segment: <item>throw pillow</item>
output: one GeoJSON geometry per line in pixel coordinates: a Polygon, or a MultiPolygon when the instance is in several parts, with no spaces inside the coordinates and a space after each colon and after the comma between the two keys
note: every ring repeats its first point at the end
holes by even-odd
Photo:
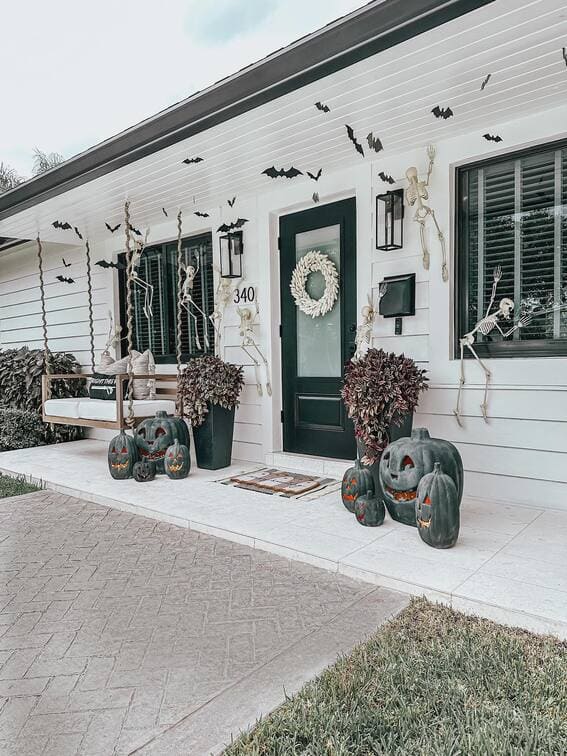
{"type": "MultiPolygon", "coordinates": [[[[128,372],[128,356],[115,361],[108,352],[104,352],[101,357],[101,361],[96,370],[102,374],[109,375],[124,374],[128,372]]],[[[139,374],[151,374],[155,372],[155,364],[151,350],[146,350],[143,354],[133,349],[132,354],[132,367],[134,375],[139,374]]],[[[153,400],[155,397],[155,381],[150,379],[135,379],[133,385],[134,400],[153,400]]]]}
{"type": "MultiPolygon", "coordinates": [[[[89,386],[89,397],[93,399],[109,400],[116,401],[116,386],[117,380],[115,376],[111,375],[107,375],[100,373],[94,373],[89,386]]],[[[123,398],[126,398],[127,388],[127,383],[123,383],[123,398]]]]}

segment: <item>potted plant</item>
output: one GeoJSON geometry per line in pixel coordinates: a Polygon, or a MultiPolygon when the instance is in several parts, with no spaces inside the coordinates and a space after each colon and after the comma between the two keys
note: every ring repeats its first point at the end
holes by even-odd
{"type": "Polygon", "coordinates": [[[359,454],[362,463],[371,467],[376,490],[379,492],[378,465],[382,452],[391,441],[411,434],[414,411],[418,403],[421,392],[427,388],[426,371],[419,368],[411,358],[377,349],[369,349],[365,355],[358,360],[349,362],[346,367],[342,395],[349,417],[353,419],[359,454]]]}
{"type": "Polygon", "coordinates": [[[180,398],[183,403],[184,413],[193,428],[197,464],[201,468],[215,470],[230,465],[231,461],[235,410],[239,403],[239,397],[244,383],[243,368],[226,362],[217,357],[211,355],[190,359],[180,378],[179,389],[180,398]]]}

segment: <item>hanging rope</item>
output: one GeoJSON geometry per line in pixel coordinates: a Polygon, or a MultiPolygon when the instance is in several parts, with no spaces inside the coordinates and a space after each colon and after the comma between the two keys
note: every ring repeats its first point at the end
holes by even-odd
{"type": "MultiPolygon", "coordinates": [[[[43,271],[43,260],[42,253],[43,253],[41,241],[38,234],[36,241],[37,241],[37,252],[39,273],[41,308],[42,328],[43,332],[44,352],[44,369],[47,376],[51,375],[50,358],[50,354],[48,344],[48,337],[46,312],[45,291],[43,271]]],[[[47,381],[46,399],[49,399],[51,395],[51,382],[47,381]]]]}
{"type": "Polygon", "coordinates": [[[126,424],[132,429],[134,425],[134,409],[133,404],[134,398],[133,394],[134,382],[134,377],[132,360],[133,344],[133,316],[132,293],[133,257],[133,252],[131,246],[131,235],[130,214],[129,210],[130,204],[127,200],[124,207],[125,219],[125,231],[126,271],[127,337],[128,359],[127,367],[128,377],[127,395],[128,399],[128,412],[126,420],[126,424]]]}
{"type": "Polygon", "coordinates": [[[87,239],[86,244],[87,279],[88,293],[89,328],[90,340],[91,370],[94,374],[95,371],[95,361],[94,338],[93,306],[92,287],[92,278],[91,261],[89,241],[87,239]]]}
{"type": "Polygon", "coordinates": [[[176,349],[177,371],[177,390],[176,413],[179,417],[184,417],[183,404],[180,392],[180,385],[182,358],[182,320],[183,312],[181,300],[181,279],[183,267],[182,236],[182,212],[179,211],[177,217],[177,289],[177,308],[176,349]]]}

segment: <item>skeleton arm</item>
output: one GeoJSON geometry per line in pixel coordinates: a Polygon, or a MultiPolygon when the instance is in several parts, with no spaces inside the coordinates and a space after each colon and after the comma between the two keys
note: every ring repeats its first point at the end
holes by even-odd
{"type": "Polygon", "coordinates": [[[493,272],[493,283],[491,295],[487,309],[485,314],[485,318],[489,316],[491,310],[494,304],[498,284],[502,276],[501,267],[496,265],[493,272]]]}

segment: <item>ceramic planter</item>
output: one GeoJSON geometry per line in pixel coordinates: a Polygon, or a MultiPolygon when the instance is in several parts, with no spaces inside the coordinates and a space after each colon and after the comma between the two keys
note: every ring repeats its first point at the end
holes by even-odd
{"type": "Polygon", "coordinates": [[[209,406],[209,410],[202,425],[193,428],[196,460],[199,468],[214,470],[226,467],[231,464],[235,408],[229,410],[215,404],[209,406]]]}

